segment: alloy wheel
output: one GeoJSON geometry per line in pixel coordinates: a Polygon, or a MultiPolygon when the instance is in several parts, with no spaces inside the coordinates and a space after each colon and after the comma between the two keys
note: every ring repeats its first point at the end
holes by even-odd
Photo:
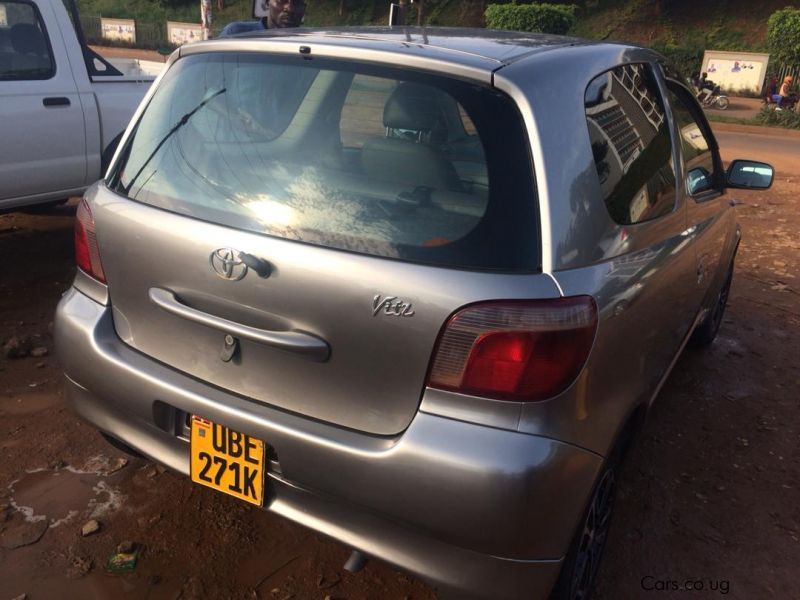
{"type": "Polygon", "coordinates": [[[721,324],[727,303],[731,285],[732,273],[729,274],[725,284],[721,290],[718,296],[717,302],[714,308],[711,317],[713,320],[713,330],[717,331],[721,324]]]}
{"type": "Polygon", "coordinates": [[[570,596],[573,600],[587,600],[590,596],[602,553],[605,546],[612,512],[615,492],[616,477],[615,468],[609,468],[605,472],[595,491],[584,522],[582,534],[573,572],[570,596]]]}

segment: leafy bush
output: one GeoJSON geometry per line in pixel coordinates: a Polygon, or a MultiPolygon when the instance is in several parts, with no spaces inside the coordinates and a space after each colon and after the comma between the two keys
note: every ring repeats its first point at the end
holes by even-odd
{"type": "Polygon", "coordinates": [[[699,71],[704,53],[704,47],[696,44],[688,43],[683,46],[677,46],[659,41],[652,44],[652,48],[665,56],[671,65],[681,73],[684,80],[692,74],[699,71]]]}
{"type": "Polygon", "coordinates": [[[800,113],[794,111],[786,110],[778,111],[774,108],[765,105],[756,117],[756,120],[763,125],[782,127],[790,129],[800,129],[800,113]]]}
{"type": "Polygon", "coordinates": [[[532,32],[542,32],[556,34],[566,34],[576,21],[575,13],[576,7],[572,5],[562,5],[539,3],[522,5],[514,4],[492,4],[488,6],[485,12],[486,23],[488,28],[532,32]]]}
{"type": "Polygon", "coordinates": [[[767,42],[771,56],[771,63],[794,65],[800,63],[800,9],[788,7],[775,12],[769,17],[767,28],[767,42]]]}

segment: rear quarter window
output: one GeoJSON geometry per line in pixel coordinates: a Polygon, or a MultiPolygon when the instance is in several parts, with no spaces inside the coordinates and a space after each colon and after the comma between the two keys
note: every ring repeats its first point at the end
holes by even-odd
{"type": "Polygon", "coordinates": [[[520,114],[509,97],[492,89],[449,78],[403,70],[320,59],[309,61],[252,53],[208,53],[180,58],[164,77],[121,154],[108,185],[131,199],[196,218],[289,240],[389,258],[465,268],[532,271],[540,266],[537,210],[527,138],[520,114]]]}
{"type": "Polygon", "coordinates": [[[676,192],[671,140],[663,102],[651,66],[644,64],[629,64],[607,71],[591,81],[585,92],[585,110],[594,160],[605,204],[612,219],[619,224],[632,224],[654,219],[672,212],[675,206],[676,192]]]}

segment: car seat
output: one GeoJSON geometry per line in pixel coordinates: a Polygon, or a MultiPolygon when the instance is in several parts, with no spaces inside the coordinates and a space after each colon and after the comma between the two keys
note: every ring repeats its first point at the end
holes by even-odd
{"type": "Polygon", "coordinates": [[[423,187],[438,189],[461,190],[461,184],[455,169],[452,164],[434,144],[442,138],[443,121],[440,109],[444,94],[431,86],[404,81],[398,85],[387,100],[383,113],[383,123],[386,129],[386,136],[369,139],[364,144],[361,154],[361,163],[364,174],[377,179],[408,184],[416,188],[423,187]]]}
{"type": "Polygon", "coordinates": [[[51,62],[44,37],[38,26],[28,23],[18,23],[11,27],[9,35],[13,51],[11,70],[16,72],[35,71],[51,68],[51,62]]]}

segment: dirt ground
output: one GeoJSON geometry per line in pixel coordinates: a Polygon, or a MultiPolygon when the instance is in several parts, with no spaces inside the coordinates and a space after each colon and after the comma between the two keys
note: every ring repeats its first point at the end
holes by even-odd
{"type": "MultiPolygon", "coordinates": [[[[140,459],[126,459],[64,406],[59,366],[52,352],[52,315],[74,272],[72,244],[73,202],[42,214],[0,214],[0,346],[15,336],[29,338],[34,356],[0,359],[0,598],[106,598],[377,599],[434,598],[434,591],[412,577],[373,562],[357,575],[342,571],[348,549],[289,522],[208,490],[140,459]],[[133,542],[140,553],[133,572],[110,574],[106,565],[119,543],[133,542]],[[83,538],[81,528],[94,518],[100,530],[83,538]]],[[[796,574],[800,558],[800,412],[798,406],[800,339],[800,166],[797,175],[782,173],[771,191],[736,194],[743,235],[729,307],[719,338],[709,351],[687,351],[674,369],[623,472],[609,546],[600,568],[598,599],[727,597],[736,598],[800,598],[796,574]]]]}
{"type": "Polygon", "coordinates": [[[800,598],[797,567],[800,562],[800,405],[798,401],[800,342],[800,176],[783,174],[768,193],[744,192],[733,194],[741,203],[737,210],[743,232],[729,304],[719,337],[707,351],[688,350],[680,359],[651,412],[645,429],[624,470],[610,540],[603,560],[597,596],[601,599],[718,597],[726,587],[730,598],[800,598]],[[683,589],[687,580],[703,584],[703,591],[675,590],[671,581],[683,589]]]}

